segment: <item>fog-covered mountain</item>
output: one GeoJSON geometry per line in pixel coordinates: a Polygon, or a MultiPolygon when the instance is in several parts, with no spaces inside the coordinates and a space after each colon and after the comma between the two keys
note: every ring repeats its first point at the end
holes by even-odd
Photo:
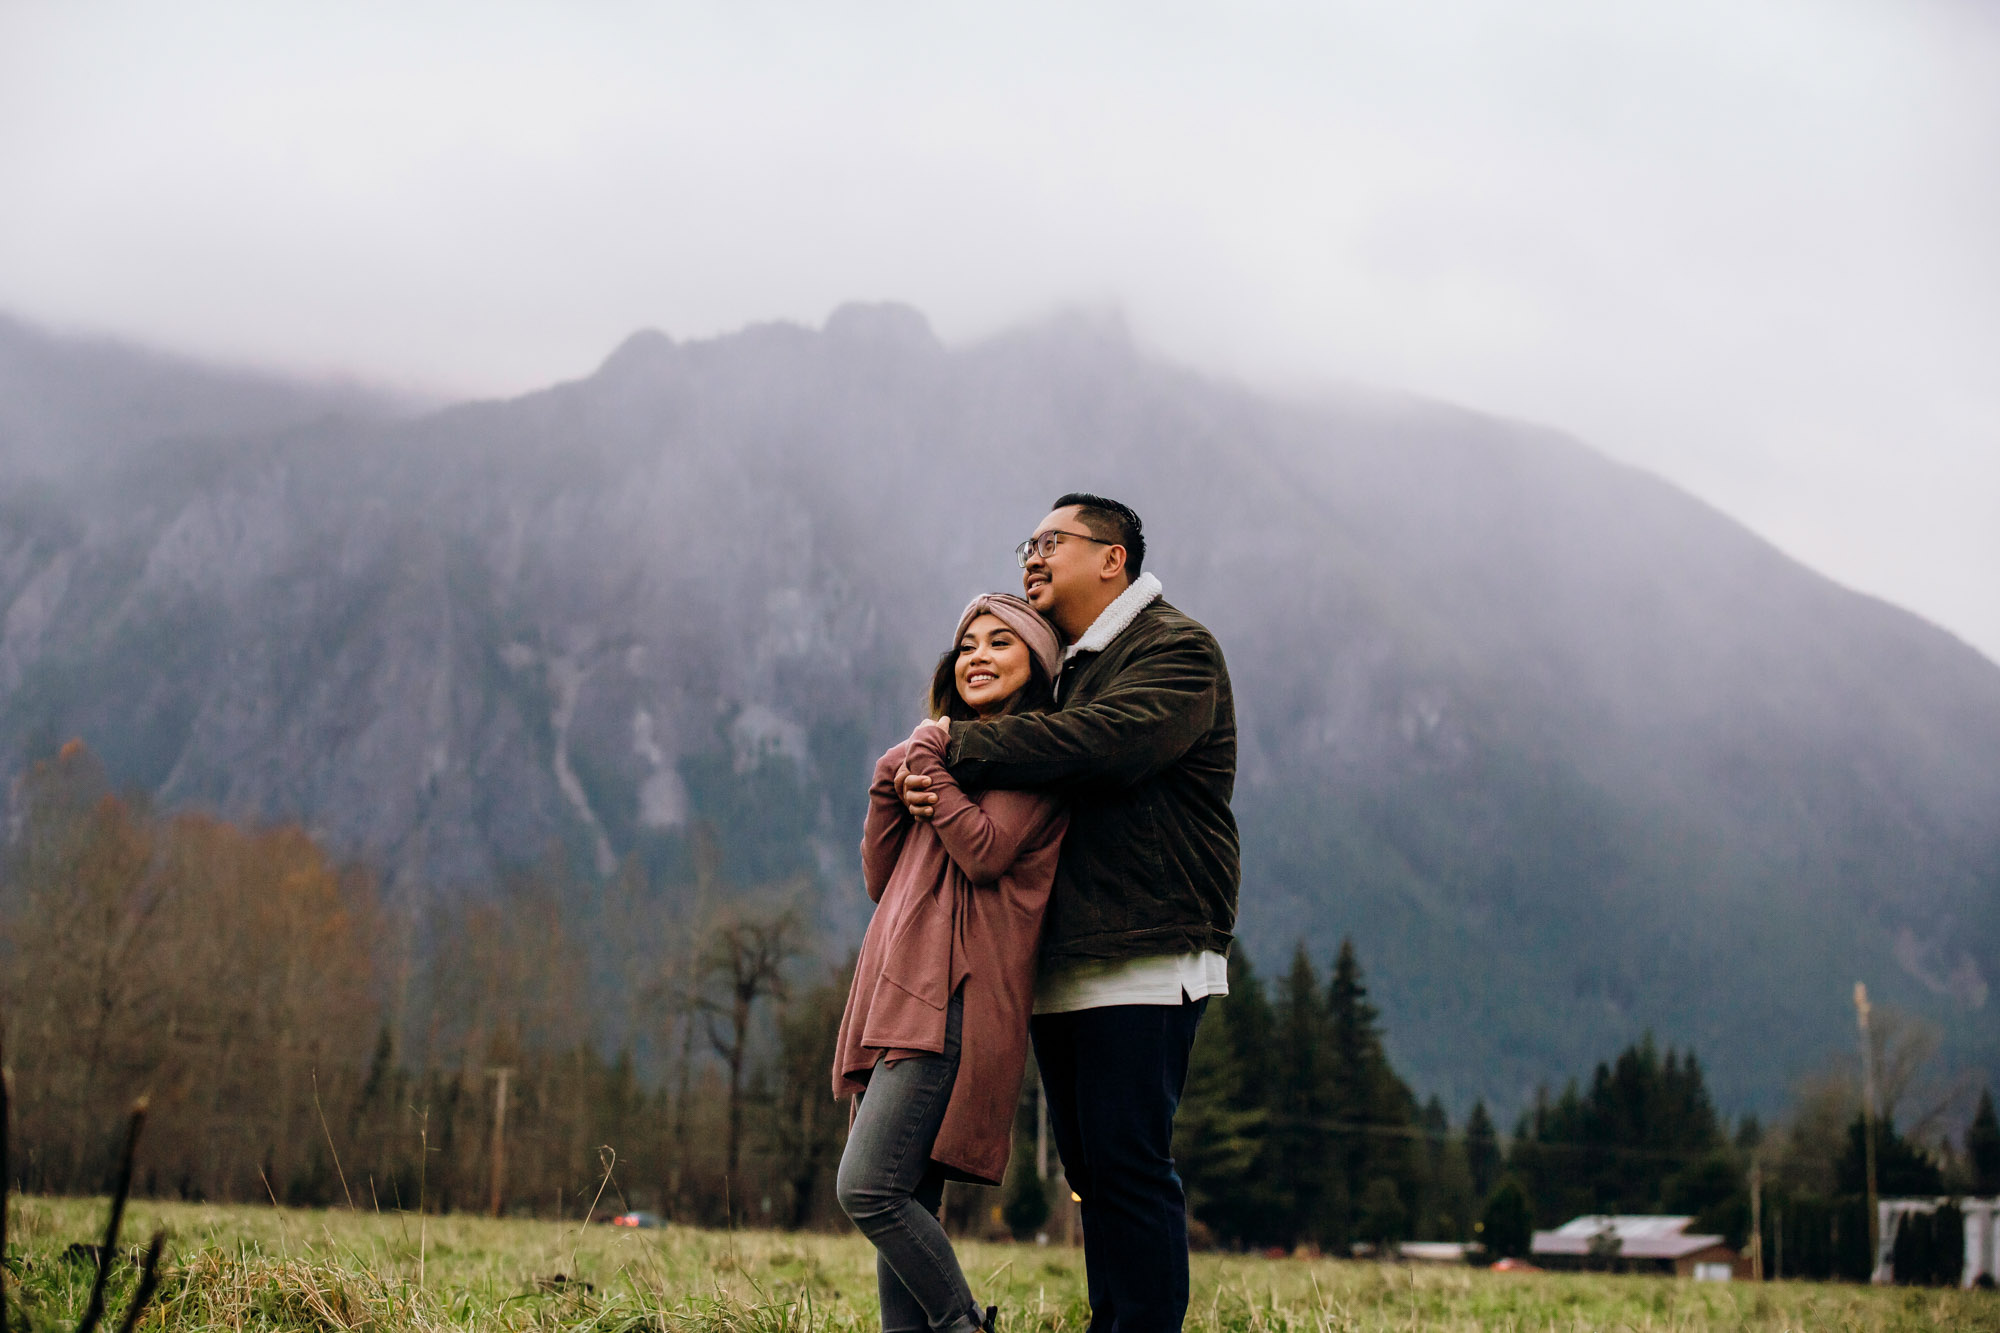
{"type": "Polygon", "coordinates": [[[24,478],[63,477],[123,460],[130,453],[168,440],[282,431],[329,415],[381,420],[410,410],[401,400],[348,385],[304,383],[268,374],[212,366],[104,339],[57,339],[0,313],[0,475],[17,487],[24,478]]]}
{"type": "Polygon", "coordinates": [[[837,931],[864,919],[852,855],[869,761],[910,726],[921,681],[970,592],[1016,584],[1010,549],[1064,489],[1101,489],[1140,509],[1169,599],[1216,630],[1233,666],[1242,725],[1243,938],[1266,973],[1303,937],[1323,963],[1342,934],[1355,937],[1399,1065],[1419,1089],[1513,1106],[1646,1030],[1701,1052],[1726,1107],[1774,1104],[1793,1075],[1849,1043],[1853,981],[1946,1024],[1952,1058],[2000,1065],[2000,669],[1946,633],[1811,573],[1695,499],[1556,434],[1438,406],[1384,401],[1278,402],[1147,359],[1114,328],[1067,319],[969,348],[945,349],[908,309],[849,306],[819,331],[777,324],[694,345],[637,334],[586,381],[398,420],[376,403],[0,327],[0,760],[9,770],[74,734],[164,804],[304,822],[344,853],[373,860],[401,895],[477,892],[558,844],[585,869],[636,859],[664,883],[686,876],[694,828],[710,829],[739,885],[816,870],[837,931]]]}

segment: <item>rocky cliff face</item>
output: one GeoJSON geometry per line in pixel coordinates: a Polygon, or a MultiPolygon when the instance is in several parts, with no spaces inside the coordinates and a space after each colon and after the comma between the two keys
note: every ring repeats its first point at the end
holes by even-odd
{"type": "Polygon", "coordinates": [[[820,331],[772,325],[699,345],[635,335],[591,378],[519,399],[399,418],[373,403],[61,343],[9,325],[0,348],[0,760],[11,767],[75,734],[162,802],[305,823],[344,853],[377,863],[400,895],[473,892],[555,848],[589,873],[634,861],[663,883],[686,877],[698,828],[739,885],[812,872],[836,931],[863,920],[851,859],[868,763],[910,725],[920,684],[966,595],[1016,582],[1009,549],[1063,489],[1100,489],[1140,509],[1169,598],[1216,630],[1230,656],[1242,718],[1243,937],[1268,969],[1302,936],[1323,959],[1342,934],[1355,935],[1401,1063],[1419,1087],[1513,1103],[1647,1029],[1702,1052],[1727,1103],[1766,1103],[1846,1034],[1845,992],[1856,979],[1945,1023],[1956,1059],[2000,1061],[1988,987],[2000,972],[2000,668],[1915,617],[1833,586],[1671,487],[1548,433],[1425,404],[1271,402],[1144,359],[1112,330],[1069,321],[950,351],[907,309],[849,307],[820,331]]]}

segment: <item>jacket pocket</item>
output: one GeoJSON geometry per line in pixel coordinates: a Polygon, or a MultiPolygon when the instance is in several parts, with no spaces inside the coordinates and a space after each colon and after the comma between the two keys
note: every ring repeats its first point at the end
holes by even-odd
{"type": "Polygon", "coordinates": [[[1154,890],[1160,888],[1166,865],[1165,840],[1170,831],[1165,795],[1156,781],[1143,788],[1135,804],[1133,824],[1133,849],[1154,890]]]}
{"type": "Polygon", "coordinates": [[[882,980],[904,994],[935,1010],[944,1011],[948,1002],[948,977],[938,976],[918,978],[897,975],[892,966],[885,966],[882,975],[882,980]]]}
{"type": "Polygon", "coordinates": [[[935,1009],[943,1009],[948,1001],[952,920],[950,904],[933,900],[916,903],[885,942],[881,967],[881,977],[935,1009]]]}

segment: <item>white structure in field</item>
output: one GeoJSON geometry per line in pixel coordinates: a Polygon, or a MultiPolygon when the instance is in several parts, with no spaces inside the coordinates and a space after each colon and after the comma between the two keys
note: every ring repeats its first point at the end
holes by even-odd
{"type": "Polygon", "coordinates": [[[1904,1219],[1914,1214],[1933,1214],[1942,1206],[1953,1203],[1962,1211],[1964,1230],[1963,1266],[1960,1277],[1961,1288],[1972,1288],[1982,1277],[2000,1284],[2000,1198],[1903,1198],[1878,1200],[1878,1258],[1871,1280],[1879,1285],[1894,1282],[1893,1259],[1896,1236],[1904,1219]]]}
{"type": "Polygon", "coordinates": [[[1964,1266],[1960,1286],[1968,1288],[1976,1285],[1982,1276],[1994,1284],[2000,1284],[2000,1196],[1990,1198],[1960,1200],[1960,1207],[1964,1216],[1965,1237],[1964,1266]]]}

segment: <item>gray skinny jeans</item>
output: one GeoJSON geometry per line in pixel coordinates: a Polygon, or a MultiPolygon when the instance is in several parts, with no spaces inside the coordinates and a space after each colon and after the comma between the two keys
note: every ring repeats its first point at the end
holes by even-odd
{"type": "Polygon", "coordinates": [[[878,1289],[884,1333],[977,1333],[981,1318],[951,1244],[937,1218],[945,1180],[941,1169],[929,1158],[955,1081],[959,1060],[963,1000],[956,992],[949,1003],[943,1053],[876,1064],[860,1097],[837,1174],[837,1196],[844,1211],[877,1248],[878,1289]]]}

